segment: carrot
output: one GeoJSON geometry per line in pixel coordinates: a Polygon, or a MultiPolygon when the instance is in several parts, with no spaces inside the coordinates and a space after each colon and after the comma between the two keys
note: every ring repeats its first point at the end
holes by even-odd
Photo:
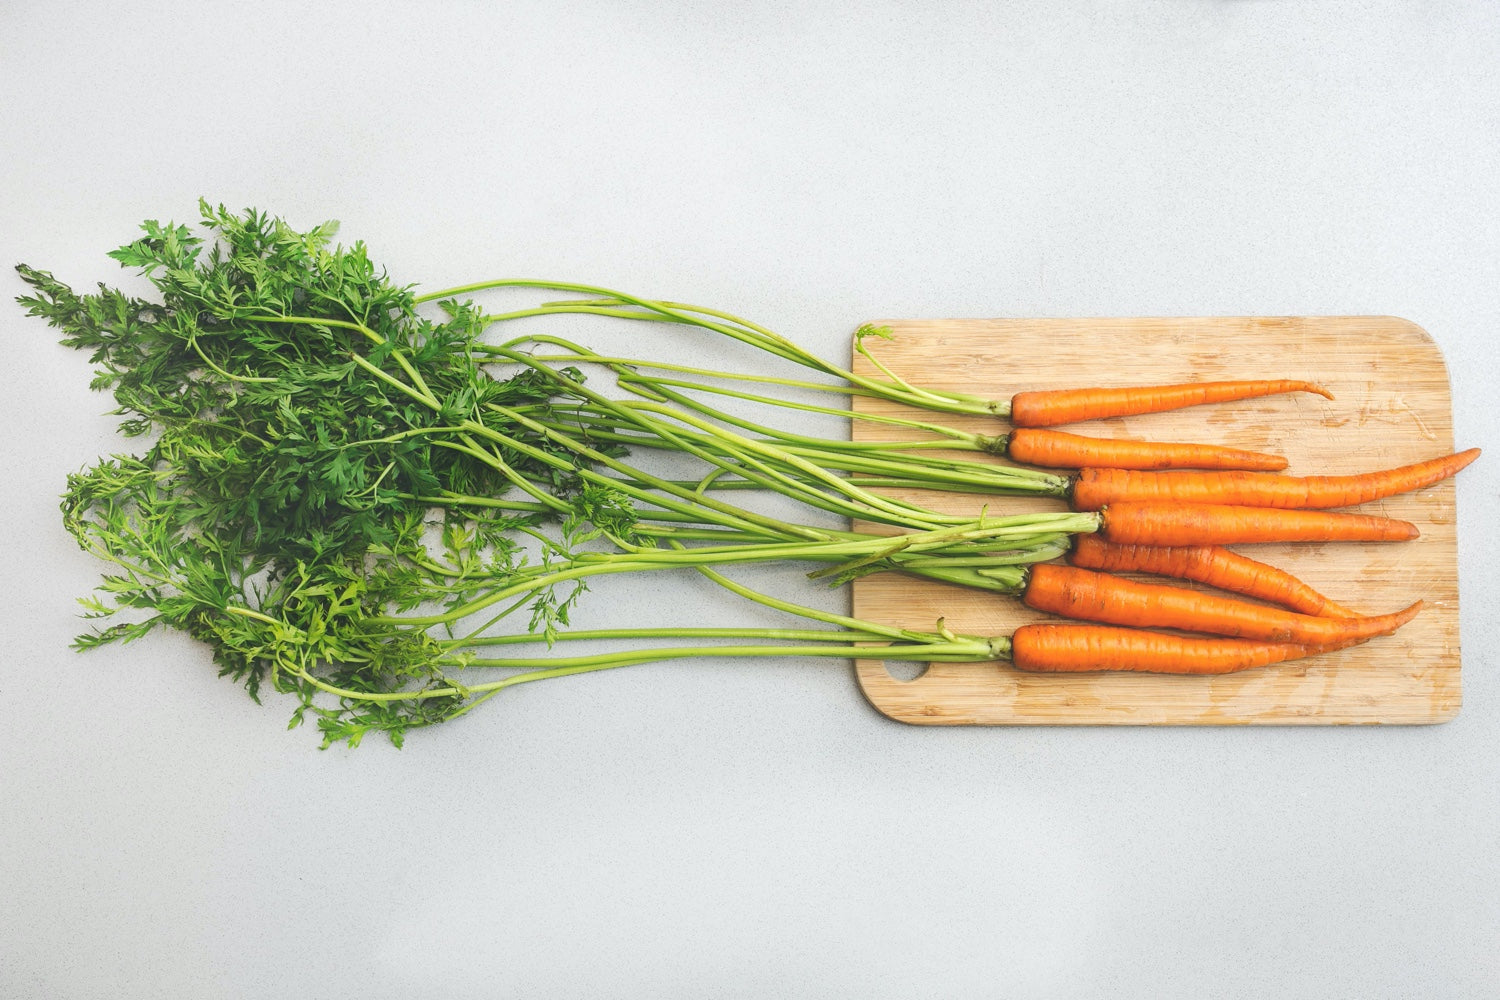
{"type": "Polygon", "coordinates": [[[1370,515],[1213,504],[1118,502],[1101,508],[1099,531],[1106,540],[1123,544],[1145,544],[1169,546],[1306,541],[1401,541],[1418,537],[1418,528],[1410,522],[1370,515]]]}
{"type": "Polygon", "coordinates": [[[1068,559],[1074,566],[1109,572],[1136,572],[1190,580],[1220,589],[1280,605],[1307,615],[1341,618],[1359,617],[1356,613],[1324,596],[1288,572],[1216,545],[1179,546],[1123,545],[1111,543],[1093,534],[1075,535],[1068,559]]]}
{"type": "Polygon", "coordinates": [[[1477,458],[1481,449],[1473,449],[1389,470],[1357,475],[1299,477],[1247,471],[1200,472],[1145,471],[1092,468],[1082,470],[1073,483],[1071,501],[1075,510],[1094,510],[1117,501],[1168,501],[1188,503],[1212,503],[1281,508],[1320,509],[1351,506],[1430,486],[1454,475],[1477,458]]]}
{"type": "Polygon", "coordinates": [[[1150,628],[1157,627],[1273,642],[1287,642],[1320,646],[1389,634],[1412,619],[1422,607],[1420,601],[1399,612],[1385,615],[1348,618],[1317,617],[1180,587],[1141,583],[1104,573],[1059,564],[1040,564],[1030,567],[1021,599],[1029,608],[1076,620],[1150,628]]]}
{"type": "Polygon", "coordinates": [[[1119,469],[1233,469],[1274,471],[1286,468],[1287,460],[1281,456],[1213,445],[1137,441],[1086,437],[1047,429],[1019,428],[1006,435],[1006,454],[1015,461],[1040,467],[1079,469],[1101,466],[1119,469]]]}
{"type": "Polygon", "coordinates": [[[1309,656],[1337,648],[1226,638],[1191,637],[1091,624],[1029,624],[1016,630],[1011,639],[1011,659],[1014,666],[1027,672],[1058,672],[1132,671],[1213,676],[1309,656]]]}
{"type": "Polygon", "coordinates": [[[1109,417],[1159,412],[1197,405],[1238,400],[1299,391],[1315,393],[1331,399],[1332,395],[1325,389],[1307,381],[1279,380],[1210,382],[1144,387],[1028,391],[1016,394],[1011,400],[1010,421],[1014,427],[1044,427],[1109,417]]]}

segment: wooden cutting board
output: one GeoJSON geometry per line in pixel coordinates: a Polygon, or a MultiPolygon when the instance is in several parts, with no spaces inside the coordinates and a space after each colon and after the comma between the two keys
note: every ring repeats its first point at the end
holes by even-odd
{"type": "MultiPolygon", "coordinates": [[[[1388,317],[1048,319],[883,321],[894,340],[865,342],[884,365],[917,384],[1004,399],[1023,389],[1157,384],[1251,378],[1298,378],[1324,384],[1336,399],[1298,394],[1071,426],[1068,430],[1099,436],[1216,443],[1284,454],[1291,474],[1352,473],[1397,466],[1454,451],[1447,366],[1427,333],[1409,321],[1388,317]]],[[[1241,552],[1290,571],[1330,597],[1364,613],[1384,613],[1423,599],[1423,613],[1396,634],[1333,654],[1216,677],[1116,674],[1044,675],[1020,673],[1004,663],[932,664],[915,680],[898,675],[910,670],[875,659],[857,661],[857,679],[873,706],[896,720],[918,724],[1419,724],[1450,720],[1461,707],[1454,485],[1451,481],[1419,492],[1370,504],[1360,510],[1413,521],[1423,534],[1406,543],[1275,544],[1238,547],[1241,552]]],[[[901,627],[931,628],[939,617],[958,633],[1005,636],[1026,622],[1045,620],[1013,599],[884,573],[854,583],[854,615],[901,627]]],[[[915,492],[902,495],[946,511],[1065,509],[1060,501],[915,492]]],[[[854,421],[856,440],[891,440],[899,435],[883,425],[854,421]]],[[[1000,421],[954,417],[944,423],[995,434],[1006,429],[1000,421]]],[[[855,399],[861,412],[902,413],[903,408],[880,400],[855,399]]],[[[874,374],[872,365],[855,353],[854,370],[874,374]]]]}

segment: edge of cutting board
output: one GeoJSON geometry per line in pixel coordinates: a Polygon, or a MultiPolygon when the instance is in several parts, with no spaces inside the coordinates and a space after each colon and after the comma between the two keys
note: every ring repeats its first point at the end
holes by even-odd
{"type": "MultiPolygon", "coordinates": [[[[1453,450],[1448,370],[1435,341],[1419,325],[1394,316],[887,320],[893,340],[865,343],[893,371],[923,385],[1007,399],[1019,390],[1085,385],[1128,385],[1264,377],[1306,378],[1329,386],[1336,399],[1294,395],[1077,425],[1069,430],[1102,436],[1205,441],[1286,454],[1291,474],[1344,473],[1401,465],[1453,450]]],[[[1241,550],[1292,571],[1332,597],[1365,612],[1393,610],[1420,596],[1427,603],[1417,619],[1397,633],[1347,651],[1211,678],[1116,674],[1040,675],[1016,671],[1005,664],[933,664],[914,681],[897,680],[877,658],[855,661],[858,684],[873,707],[895,720],[916,725],[1153,725],[1430,724],[1451,720],[1461,709],[1455,489],[1452,481],[1358,509],[1417,522],[1423,533],[1415,542],[1253,546],[1241,550]]],[[[854,583],[854,615],[913,628],[930,628],[939,616],[955,631],[1002,635],[1041,617],[1010,599],[882,573],[854,583]]],[[[949,494],[904,494],[946,511],[1032,509],[1044,501],[949,494]]],[[[1005,428],[985,419],[952,417],[941,422],[996,434],[1005,428]]],[[[855,397],[853,407],[862,412],[901,413],[895,404],[855,397]]],[[[858,441],[896,437],[877,425],[854,421],[858,441]]],[[[854,371],[878,375],[868,361],[854,352],[854,371]]]]}

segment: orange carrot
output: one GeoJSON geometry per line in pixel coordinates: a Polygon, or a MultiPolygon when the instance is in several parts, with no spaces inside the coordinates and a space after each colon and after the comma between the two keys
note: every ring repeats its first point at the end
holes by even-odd
{"type": "Polygon", "coordinates": [[[1180,587],[1141,583],[1104,573],[1059,564],[1040,564],[1030,567],[1022,598],[1027,607],[1075,620],[1150,628],[1166,628],[1272,642],[1286,642],[1319,646],[1389,634],[1413,618],[1422,606],[1420,601],[1402,611],[1386,615],[1349,618],[1316,617],[1180,587]]]}
{"type": "Polygon", "coordinates": [[[1113,544],[1091,533],[1074,536],[1069,562],[1078,567],[1109,572],[1136,572],[1190,580],[1223,590],[1281,605],[1306,615],[1340,618],[1359,617],[1356,613],[1324,596],[1288,572],[1216,545],[1181,546],[1125,545],[1113,544]]]}
{"type": "Polygon", "coordinates": [[[1207,445],[1092,438],[1046,429],[1020,428],[1006,436],[1006,454],[1015,461],[1040,467],[1078,469],[1101,466],[1119,469],[1231,469],[1275,471],[1286,468],[1287,460],[1281,456],[1213,445],[1207,445]]]}
{"type": "Polygon", "coordinates": [[[1020,627],[1011,639],[1011,663],[1021,670],[1039,672],[1075,672],[1130,671],[1201,675],[1223,674],[1308,656],[1338,648],[1226,638],[1189,637],[1127,628],[1073,624],[1036,624],[1020,627]]]}
{"type": "Polygon", "coordinates": [[[1106,540],[1119,543],[1172,546],[1303,541],[1401,541],[1418,537],[1417,526],[1405,521],[1362,514],[1209,504],[1119,502],[1106,505],[1100,512],[1100,532],[1106,540]]]}
{"type": "Polygon", "coordinates": [[[1281,508],[1320,509],[1351,506],[1430,486],[1454,475],[1477,458],[1481,451],[1477,448],[1395,469],[1358,475],[1298,477],[1259,472],[1232,471],[1214,472],[1158,472],[1093,468],[1082,470],[1073,484],[1071,502],[1076,510],[1094,510],[1117,501],[1147,501],[1225,504],[1281,508]]]}
{"type": "Polygon", "coordinates": [[[1331,399],[1328,390],[1310,382],[1287,380],[1262,380],[1258,381],[1211,382],[1145,387],[1028,391],[1016,394],[1011,400],[1010,421],[1014,427],[1044,427],[1110,417],[1159,412],[1204,404],[1230,401],[1300,391],[1315,393],[1331,399]]]}

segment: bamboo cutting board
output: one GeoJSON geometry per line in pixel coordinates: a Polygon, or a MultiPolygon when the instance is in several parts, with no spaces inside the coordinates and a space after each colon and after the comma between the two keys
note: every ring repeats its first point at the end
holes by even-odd
{"type": "MultiPolygon", "coordinates": [[[[1284,454],[1292,475],[1354,473],[1402,465],[1454,451],[1447,369],[1430,337],[1413,323],[1390,317],[1306,318],[1050,319],[881,321],[895,333],[892,341],[865,341],[874,355],[894,372],[920,385],[1006,399],[1024,389],[1157,384],[1255,378],[1296,378],[1317,382],[1334,392],[1334,401],[1298,394],[1076,425],[1067,430],[1098,436],[1215,443],[1284,454]]],[[[878,659],[856,661],[858,682],[875,708],[902,722],[943,725],[1048,724],[1415,724],[1448,721],[1461,707],[1454,485],[1450,482],[1358,509],[1416,522],[1422,537],[1403,543],[1274,544],[1238,547],[1241,552],[1289,570],[1323,593],[1363,613],[1387,613],[1422,598],[1424,611],[1396,634],[1336,653],[1217,677],[1110,674],[1049,675],[1018,672],[1005,663],[932,665],[914,680],[878,659]]],[[[1011,598],[890,574],[879,574],[854,582],[854,615],[897,626],[930,629],[939,617],[956,633],[1007,635],[1022,624],[1046,619],[1011,598]]],[[[911,492],[902,495],[948,512],[1063,510],[1062,501],[911,492]]],[[[854,421],[856,440],[892,440],[900,434],[882,425],[854,421]]],[[[998,420],[952,417],[939,422],[994,434],[1006,430],[998,420]]],[[[901,414],[902,406],[856,397],[857,411],[901,414]]],[[[878,375],[856,352],[855,371],[878,375]]]]}

